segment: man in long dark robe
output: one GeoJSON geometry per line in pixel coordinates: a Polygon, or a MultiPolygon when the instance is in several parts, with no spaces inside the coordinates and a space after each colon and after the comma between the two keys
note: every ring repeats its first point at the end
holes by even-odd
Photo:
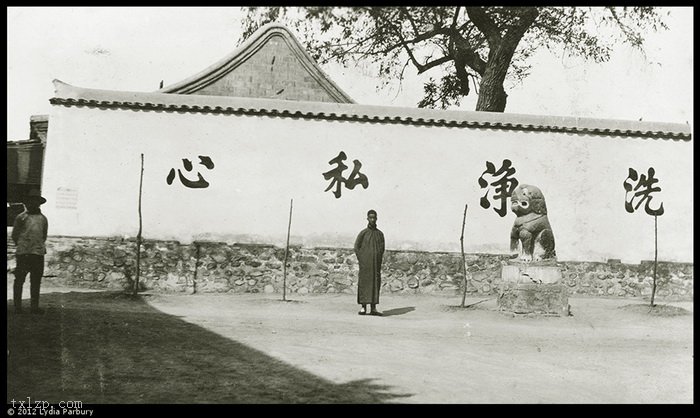
{"type": "Polygon", "coordinates": [[[354,247],[354,251],[359,261],[358,294],[357,301],[362,307],[359,314],[364,315],[367,313],[365,305],[370,304],[371,308],[370,315],[382,316],[381,312],[376,310],[376,306],[379,302],[379,296],[381,285],[381,266],[385,247],[384,234],[376,227],[377,217],[377,213],[373,210],[369,210],[367,214],[368,226],[358,234],[354,247]]]}

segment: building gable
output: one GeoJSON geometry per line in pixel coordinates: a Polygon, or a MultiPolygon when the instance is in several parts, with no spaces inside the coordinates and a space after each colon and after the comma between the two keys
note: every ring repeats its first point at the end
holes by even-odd
{"type": "Polygon", "coordinates": [[[269,24],[259,29],[238,48],[223,59],[197,74],[184,80],[156,91],[162,93],[269,98],[288,100],[348,103],[355,102],[335,84],[317,65],[287,28],[276,24],[269,24]]]}

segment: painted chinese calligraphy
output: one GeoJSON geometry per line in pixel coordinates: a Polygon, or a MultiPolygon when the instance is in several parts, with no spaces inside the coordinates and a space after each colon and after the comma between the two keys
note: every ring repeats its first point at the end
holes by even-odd
{"type": "MultiPolygon", "coordinates": [[[[494,201],[500,201],[500,208],[493,208],[499,216],[504,217],[507,213],[506,201],[518,185],[518,180],[513,177],[511,177],[516,171],[509,159],[504,159],[501,167],[496,171],[495,165],[487,160],[486,165],[487,168],[478,179],[479,186],[483,189],[493,185],[496,193],[492,196],[494,201]],[[490,183],[483,178],[487,173],[494,178],[501,176],[490,183]]],[[[488,199],[489,189],[487,189],[485,195],[481,197],[480,204],[483,209],[488,209],[491,205],[488,199]]]]}
{"type": "Polygon", "coordinates": [[[628,176],[623,183],[625,191],[625,208],[627,212],[632,213],[643,203],[645,203],[645,210],[648,215],[659,216],[664,213],[663,203],[661,203],[657,209],[651,209],[650,205],[652,197],[651,194],[662,190],[659,186],[654,187],[652,186],[660,180],[654,178],[655,172],[654,167],[649,167],[647,175],[643,174],[639,175],[633,168],[629,168],[628,176]],[[636,205],[634,205],[635,198],[639,198],[636,205]],[[637,182],[636,187],[632,182],[637,182]]]}
{"type": "Polygon", "coordinates": [[[342,151],[335,158],[329,161],[329,164],[337,164],[337,167],[323,174],[325,180],[332,180],[329,186],[323,192],[330,190],[333,186],[337,187],[333,193],[337,199],[341,197],[341,187],[344,182],[347,189],[353,190],[357,184],[361,184],[365,190],[368,186],[368,177],[360,172],[360,168],[363,166],[359,160],[353,160],[354,167],[349,177],[346,179],[342,177],[342,172],[349,167],[342,162],[347,159],[346,154],[342,151]]]}
{"type": "MultiPolygon", "coordinates": [[[[190,180],[183,175],[179,168],[177,171],[180,180],[185,187],[192,188],[205,188],[209,186],[209,182],[207,182],[199,172],[197,172],[198,180],[190,180]]],[[[214,168],[214,164],[209,156],[203,156],[199,156],[200,162],[198,163],[210,170],[214,168]]],[[[171,185],[175,177],[175,169],[172,167],[166,179],[167,184],[171,185]]],[[[184,168],[189,173],[193,167],[191,160],[182,158],[184,168]]]]}

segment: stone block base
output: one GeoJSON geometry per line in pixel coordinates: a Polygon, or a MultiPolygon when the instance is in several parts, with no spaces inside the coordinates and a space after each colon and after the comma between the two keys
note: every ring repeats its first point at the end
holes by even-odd
{"type": "Polygon", "coordinates": [[[562,271],[557,265],[549,265],[542,263],[536,263],[528,264],[515,262],[511,262],[501,268],[501,278],[503,282],[524,283],[543,283],[548,284],[559,283],[562,279],[562,271]]]}
{"type": "Polygon", "coordinates": [[[562,269],[552,262],[529,263],[511,262],[502,267],[498,306],[500,310],[521,314],[543,314],[563,316],[569,316],[568,289],[562,282],[562,269]]]}
{"type": "Polygon", "coordinates": [[[566,287],[561,284],[519,283],[504,283],[501,287],[498,298],[498,310],[511,312],[519,314],[544,314],[562,316],[569,316],[569,311],[568,296],[566,287]]]}

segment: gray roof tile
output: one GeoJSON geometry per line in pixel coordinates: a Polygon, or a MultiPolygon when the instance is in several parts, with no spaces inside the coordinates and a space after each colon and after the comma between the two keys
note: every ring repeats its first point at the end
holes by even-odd
{"type": "Polygon", "coordinates": [[[691,129],[688,124],[574,117],[467,111],[427,109],[324,102],[311,102],[243,97],[209,96],[188,94],[184,95],[178,94],[100,90],[76,87],[54,79],[55,95],[51,100],[53,105],[136,109],[144,111],[162,111],[267,115],[275,117],[284,117],[355,121],[367,121],[371,123],[405,124],[532,131],[546,131],[616,136],[669,139],[690,141],[691,129]]]}

